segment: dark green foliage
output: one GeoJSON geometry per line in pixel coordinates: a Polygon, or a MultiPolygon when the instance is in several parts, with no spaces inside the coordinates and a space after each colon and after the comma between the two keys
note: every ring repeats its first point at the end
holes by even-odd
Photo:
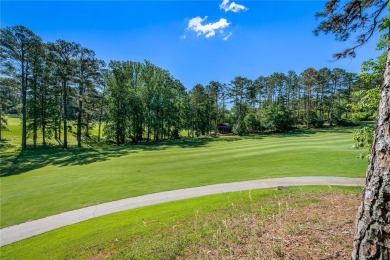
{"type": "Polygon", "coordinates": [[[275,72],[268,76],[260,76],[254,81],[244,77],[237,76],[227,85],[213,80],[205,86],[198,84],[188,90],[167,71],[158,67],[150,62],[112,61],[107,69],[104,64],[96,58],[94,52],[76,43],[59,40],[54,43],[42,43],[39,38],[26,28],[17,26],[2,30],[2,45],[1,80],[12,85],[3,96],[7,104],[1,113],[21,113],[26,126],[25,131],[36,145],[40,136],[44,145],[47,139],[54,139],[63,147],[68,147],[68,134],[76,136],[77,144],[80,148],[83,141],[93,140],[90,134],[92,127],[98,127],[97,142],[102,137],[118,145],[162,140],[172,138],[177,139],[185,130],[188,137],[218,135],[218,124],[230,124],[235,134],[244,135],[261,131],[285,131],[292,126],[321,127],[325,124],[336,125],[351,125],[351,118],[357,118],[357,108],[350,104],[356,104],[355,92],[363,89],[364,81],[374,86],[378,81],[375,75],[368,73],[381,67],[371,62],[365,65],[365,75],[358,78],[353,74],[341,69],[319,69],[309,68],[300,74],[293,71],[282,73],[275,72]],[[19,54],[23,50],[25,54],[23,63],[19,54]],[[26,42],[25,49],[21,49],[21,42],[26,42]],[[24,63],[24,71],[20,66],[24,63]]]}
{"type": "Polygon", "coordinates": [[[341,118],[337,120],[336,121],[336,125],[341,126],[358,126],[359,124],[359,122],[358,121],[354,119],[345,118],[341,118]]]}
{"type": "Polygon", "coordinates": [[[323,127],[324,123],[324,122],[317,113],[313,111],[309,111],[309,113],[305,113],[304,118],[305,125],[309,127],[319,128],[323,127]]]}
{"type": "MultiPolygon", "coordinates": [[[[138,143],[144,139],[145,131],[147,142],[152,138],[156,141],[172,137],[178,137],[178,132],[182,124],[180,119],[181,99],[184,95],[184,87],[166,71],[148,62],[143,63],[135,62],[122,62],[112,61],[109,65],[111,71],[107,77],[108,111],[107,115],[108,119],[105,129],[105,134],[108,141],[112,141],[119,145],[129,142],[138,143]],[[172,133],[176,130],[176,134],[172,133]]],[[[198,101],[193,104],[199,104],[201,100],[198,101]]],[[[194,111],[200,113],[198,109],[194,111]]],[[[205,131],[204,126],[201,130],[205,131]]]]}
{"type": "Polygon", "coordinates": [[[89,130],[92,116],[98,109],[99,97],[96,88],[100,81],[102,76],[101,71],[101,67],[104,66],[104,62],[97,60],[93,51],[79,46],[76,52],[76,67],[74,80],[76,87],[77,115],[77,131],[76,135],[77,137],[78,147],[81,147],[82,135],[82,130],[84,129],[86,137],[89,137],[89,130]]]}
{"type": "Polygon", "coordinates": [[[258,114],[255,113],[255,111],[251,111],[245,116],[244,121],[246,127],[248,132],[256,132],[260,130],[261,130],[260,118],[259,118],[258,114]]]}
{"type": "Polygon", "coordinates": [[[105,127],[104,131],[108,141],[114,141],[118,145],[126,143],[126,136],[128,132],[128,109],[129,97],[130,93],[129,86],[126,86],[126,77],[125,73],[123,69],[123,64],[119,62],[115,62],[111,61],[109,65],[112,72],[112,74],[107,83],[109,96],[108,105],[108,117],[112,120],[109,120],[105,127]]]}
{"type": "Polygon", "coordinates": [[[267,130],[275,132],[284,132],[288,130],[292,127],[293,122],[292,115],[291,111],[284,105],[282,100],[274,103],[265,105],[261,113],[261,122],[263,127],[267,130]]]}
{"type": "Polygon", "coordinates": [[[41,39],[30,30],[23,26],[13,26],[0,29],[0,54],[2,70],[3,72],[5,67],[9,73],[14,77],[14,79],[20,82],[21,103],[22,125],[22,147],[23,149],[27,147],[27,94],[28,90],[27,81],[29,77],[29,69],[32,59],[31,57],[35,47],[41,42],[41,39]]]}
{"type": "Polygon", "coordinates": [[[17,83],[14,79],[7,77],[1,77],[0,80],[0,140],[4,139],[2,134],[3,132],[8,130],[8,121],[5,114],[9,113],[13,105],[17,103],[16,99],[17,99],[14,94],[17,87],[17,83]]]}
{"type": "Polygon", "coordinates": [[[240,121],[236,121],[238,122],[234,125],[233,124],[233,128],[232,130],[234,134],[242,136],[248,134],[248,130],[247,125],[246,125],[244,120],[240,121]]]}

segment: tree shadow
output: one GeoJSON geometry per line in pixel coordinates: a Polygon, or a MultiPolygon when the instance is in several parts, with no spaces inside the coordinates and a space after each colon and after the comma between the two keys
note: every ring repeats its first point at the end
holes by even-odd
{"type": "Polygon", "coordinates": [[[312,135],[317,133],[318,132],[317,129],[294,129],[287,132],[280,134],[280,137],[308,137],[312,135]]]}
{"type": "Polygon", "coordinates": [[[320,128],[299,129],[293,129],[285,133],[279,134],[277,134],[278,136],[283,138],[292,137],[308,137],[314,134],[319,133],[348,133],[353,134],[356,130],[360,128],[362,126],[324,126],[320,128]]]}
{"type": "Polygon", "coordinates": [[[1,139],[0,142],[0,151],[4,151],[8,149],[12,149],[16,148],[16,145],[15,145],[10,142],[10,140],[6,139],[1,139]]]}
{"type": "Polygon", "coordinates": [[[279,134],[271,133],[259,133],[241,137],[235,136],[206,137],[192,138],[183,138],[175,140],[167,140],[159,142],[143,143],[135,145],[116,146],[104,143],[91,143],[90,147],[80,148],[72,147],[68,149],[63,149],[56,146],[48,146],[30,147],[24,150],[15,150],[15,146],[3,141],[0,144],[0,154],[1,158],[0,165],[0,177],[4,177],[21,174],[36,169],[51,165],[63,167],[67,166],[82,165],[109,160],[109,159],[116,158],[141,151],[154,151],[165,150],[171,148],[196,148],[203,147],[210,143],[217,142],[233,142],[248,139],[261,139],[270,136],[274,136],[282,138],[295,137],[307,137],[319,132],[342,133],[352,133],[360,127],[326,127],[318,129],[294,129],[286,133],[279,134]],[[11,153],[5,148],[10,148],[11,153]]]}
{"type": "Polygon", "coordinates": [[[321,132],[336,133],[353,133],[362,126],[325,126],[321,128],[319,128],[318,127],[317,132],[321,132]]]}
{"type": "Polygon", "coordinates": [[[182,138],[174,140],[170,140],[162,142],[163,145],[169,147],[189,148],[195,148],[202,147],[210,143],[214,142],[218,140],[218,138],[206,137],[199,137],[197,138],[182,138]]]}
{"type": "Polygon", "coordinates": [[[85,165],[97,162],[105,161],[114,158],[116,158],[141,151],[157,151],[175,147],[184,148],[195,148],[204,146],[209,143],[219,139],[214,138],[196,138],[192,139],[185,139],[171,140],[153,143],[145,143],[134,145],[115,146],[103,143],[97,143],[90,147],[79,148],[71,147],[68,149],[63,149],[57,146],[47,146],[29,147],[23,150],[12,150],[12,152],[1,152],[0,177],[6,177],[20,174],[47,166],[52,165],[61,167],[79,165],[85,165]]]}
{"type": "Polygon", "coordinates": [[[17,150],[16,152],[8,153],[2,153],[0,172],[1,177],[16,175],[46,166],[50,165],[61,166],[83,165],[118,157],[131,153],[137,152],[116,147],[109,149],[81,148],[64,149],[57,147],[40,147],[38,148],[28,148],[24,150],[17,150]]]}

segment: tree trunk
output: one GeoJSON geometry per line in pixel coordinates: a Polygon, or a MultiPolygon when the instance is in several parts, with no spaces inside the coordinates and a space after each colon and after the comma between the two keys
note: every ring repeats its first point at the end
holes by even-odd
{"type": "Polygon", "coordinates": [[[45,147],[46,143],[46,136],[45,138],[46,134],[46,126],[44,122],[42,124],[42,143],[45,147]]]}
{"type": "Polygon", "coordinates": [[[25,56],[23,49],[24,48],[22,45],[22,60],[21,65],[22,73],[21,78],[22,76],[22,84],[21,88],[22,100],[22,149],[25,149],[27,146],[27,122],[26,111],[27,93],[27,89],[25,75],[25,67],[24,54],[25,56]]]}
{"type": "Polygon", "coordinates": [[[215,135],[217,138],[218,134],[218,111],[219,113],[218,108],[218,90],[217,88],[215,98],[216,110],[215,125],[215,135]]]}
{"type": "Polygon", "coordinates": [[[68,148],[67,133],[67,124],[68,112],[67,103],[68,99],[67,94],[68,94],[67,87],[67,82],[65,79],[63,82],[63,112],[64,110],[63,117],[63,148],[68,148]]]}
{"type": "Polygon", "coordinates": [[[38,115],[37,102],[38,104],[37,97],[37,75],[34,75],[33,82],[34,94],[33,92],[34,98],[33,96],[34,101],[33,108],[33,144],[35,148],[37,144],[38,135],[37,133],[38,131],[38,115]]]}
{"type": "Polygon", "coordinates": [[[148,99],[148,103],[147,105],[148,107],[147,112],[148,110],[147,115],[147,142],[150,142],[151,130],[151,114],[150,101],[151,103],[150,99],[148,99]]]}
{"type": "Polygon", "coordinates": [[[98,127],[98,142],[100,142],[101,138],[101,128],[103,113],[103,100],[100,108],[99,120],[98,127]]]}
{"type": "Polygon", "coordinates": [[[199,137],[199,132],[198,117],[198,109],[196,106],[196,136],[199,137]]]}
{"type": "Polygon", "coordinates": [[[388,51],[387,57],[379,107],[379,111],[376,123],[374,139],[369,164],[367,171],[366,182],[362,198],[362,203],[359,209],[356,219],[356,232],[354,240],[354,249],[352,255],[352,259],[390,259],[390,187],[389,183],[390,177],[390,54],[388,51]]]}
{"type": "MultiPolygon", "coordinates": [[[[89,127],[90,119],[90,115],[88,114],[86,115],[85,130],[86,128],[85,133],[85,137],[88,138],[90,137],[89,127]]],[[[80,146],[78,147],[81,147],[81,130],[80,133],[80,146]]]]}
{"type": "Polygon", "coordinates": [[[104,104],[105,92],[105,88],[104,86],[102,93],[102,97],[100,105],[99,121],[98,126],[98,142],[100,142],[101,138],[101,127],[103,115],[104,104]]]}
{"type": "MultiPolygon", "coordinates": [[[[78,111],[77,128],[77,139],[78,147],[82,148],[81,142],[82,122],[83,100],[82,102],[83,91],[83,87],[81,84],[79,87],[79,94],[78,107],[78,111]]],[[[100,128],[99,129],[100,131],[100,128]]],[[[100,135],[100,132],[99,133],[100,135]]]]}
{"type": "Polygon", "coordinates": [[[44,91],[41,91],[41,122],[42,140],[42,144],[45,145],[46,145],[46,109],[46,95],[47,97],[46,91],[46,87],[44,91]]]}
{"type": "Polygon", "coordinates": [[[211,115],[210,106],[209,104],[208,111],[208,135],[210,138],[211,134],[211,115]]]}

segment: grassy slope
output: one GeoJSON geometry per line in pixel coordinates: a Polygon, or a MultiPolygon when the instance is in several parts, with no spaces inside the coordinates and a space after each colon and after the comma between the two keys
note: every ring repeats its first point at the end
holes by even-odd
{"type": "Polygon", "coordinates": [[[283,135],[257,136],[253,138],[233,138],[182,140],[153,145],[130,147],[106,147],[63,150],[57,148],[28,150],[20,152],[4,151],[2,155],[1,174],[1,227],[43,217],[64,211],[128,197],[168,190],[212,184],[273,177],[310,175],[314,176],[329,175],[334,176],[363,177],[367,161],[355,158],[360,152],[351,148],[353,143],[351,139],[352,128],[333,128],[319,131],[298,131],[283,135]]]}
{"type": "Polygon", "coordinates": [[[2,259],[85,259],[91,256],[96,256],[95,260],[109,255],[121,259],[172,259],[183,253],[191,254],[197,252],[185,252],[193,248],[206,247],[210,244],[223,243],[240,243],[238,230],[226,230],[226,221],[239,218],[244,219],[256,216],[260,218],[256,226],[261,226],[261,219],[278,213],[283,207],[304,207],[316,202],[316,198],[329,193],[341,193],[356,194],[361,192],[361,188],[355,187],[322,187],[292,187],[284,191],[278,191],[269,189],[230,193],[210,196],[156,205],[109,215],[56,230],[19,242],[0,248],[2,259]],[[288,196],[289,204],[277,202],[288,196]],[[218,235],[223,236],[218,240],[218,235]]]}

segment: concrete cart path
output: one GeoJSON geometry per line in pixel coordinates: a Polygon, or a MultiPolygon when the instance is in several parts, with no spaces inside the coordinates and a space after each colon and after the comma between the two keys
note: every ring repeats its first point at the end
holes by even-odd
{"type": "Polygon", "coordinates": [[[167,202],[191,198],[208,195],[230,192],[283,186],[312,185],[331,185],[354,186],[363,186],[365,179],[361,178],[329,177],[288,177],[284,178],[265,179],[239,182],[212,185],[161,192],[109,202],[66,212],[4,228],[0,230],[0,246],[2,246],[47,232],[52,230],[94,218],[118,212],[141,207],[151,205],[167,202]]]}

